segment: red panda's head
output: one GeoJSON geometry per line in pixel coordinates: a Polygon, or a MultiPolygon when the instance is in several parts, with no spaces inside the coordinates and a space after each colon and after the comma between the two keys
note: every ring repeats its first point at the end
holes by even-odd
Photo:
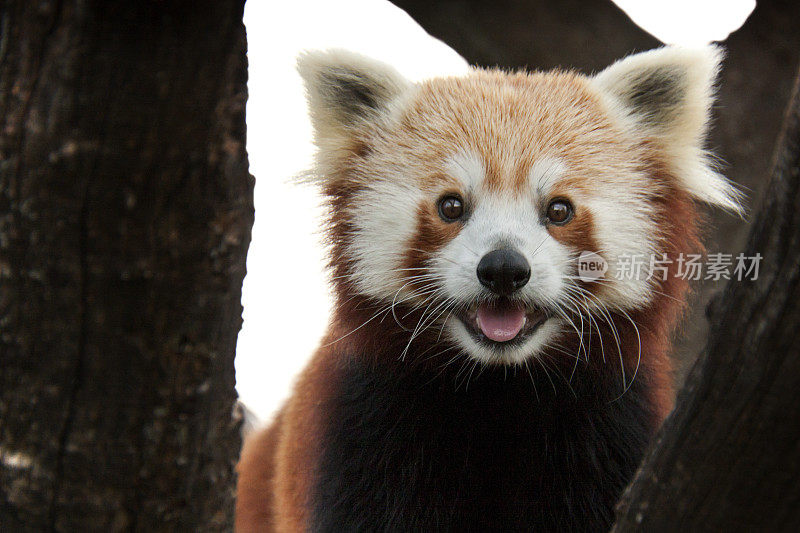
{"type": "Polygon", "coordinates": [[[540,352],[566,330],[576,329],[576,316],[634,312],[652,305],[654,295],[669,292],[682,299],[682,290],[666,288],[650,271],[650,258],[685,252],[695,243],[694,199],[739,211],[736,189],[712,169],[703,146],[720,52],[714,47],[692,50],[668,47],[628,57],[592,77],[571,72],[519,73],[474,69],[468,75],[412,83],[386,65],[341,50],[303,55],[298,66],[305,80],[318,149],[314,177],[330,200],[333,261],[340,297],[359,295],[383,304],[425,309],[424,325],[435,325],[467,354],[483,362],[520,363],[540,352]],[[580,257],[606,272],[598,278],[581,270],[580,257]],[[623,272],[638,257],[637,272],[623,272]]]}

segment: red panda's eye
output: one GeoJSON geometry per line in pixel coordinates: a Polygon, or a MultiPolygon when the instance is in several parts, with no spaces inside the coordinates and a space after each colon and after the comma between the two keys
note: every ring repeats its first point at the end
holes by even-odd
{"type": "Polygon", "coordinates": [[[571,203],[564,199],[558,199],[552,201],[547,208],[546,217],[549,223],[559,225],[563,225],[567,223],[572,219],[573,213],[573,207],[571,203]]]}
{"type": "Polygon", "coordinates": [[[452,194],[448,194],[441,198],[438,203],[438,212],[440,217],[446,222],[454,222],[460,219],[464,216],[464,205],[462,200],[459,196],[452,194]]]}

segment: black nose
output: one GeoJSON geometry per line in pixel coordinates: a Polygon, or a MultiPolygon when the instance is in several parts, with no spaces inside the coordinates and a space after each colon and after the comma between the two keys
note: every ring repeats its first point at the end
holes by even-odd
{"type": "Polygon", "coordinates": [[[487,253],[480,261],[477,267],[477,275],[480,283],[495,293],[506,297],[525,285],[530,277],[530,267],[524,256],[515,250],[503,248],[487,253]]]}

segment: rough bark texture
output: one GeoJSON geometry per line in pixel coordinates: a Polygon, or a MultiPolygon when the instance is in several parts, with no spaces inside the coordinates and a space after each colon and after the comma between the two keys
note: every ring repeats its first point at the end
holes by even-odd
{"type": "Polygon", "coordinates": [[[800,405],[796,400],[800,384],[800,240],[800,96],[797,91],[800,79],[798,75],[773,175],[752,229],[745,255],[763,255],[759,279],[749,282],[731,281],[719,299],[709,308],[712,335],[706,353],[692,369],[672,416],[667,420],[654,446],[622,500],[615,531],[672,531],[684,529],[708,531],[797,531],[800,526],[800,412],[800,405]]]}
{"type": "MultiPolygon", "coordinates": [[[[431,2],[424,0],[392,0],[395,4],[404,9],[428,31],[451,46],[471,62],[482,66],[525,67],[536,69],[573,67],[585,72],[597,71],[629,53],[658,47],[661,43],[638,27],[610,0],[519,1],[450,0],[431,2]]],[[[774,146],[800,54],[800,11],[795,0],[759,0],[757,7],[744,26],[723,43],[728,51],[720,81],[719,101],[714,111],[714,127],[709,145],[724,163],[723,172],[742,186],[750,199],[750,205],[757,205],[765,185],[774,146]]],[[[723,285],[708,282],[698,287],[693,309],[676,341],[675,357],[679,372],[678,382],[697,356],[707,337],[707,324],[703,312],[706,303],[723,285]]],[[[707,243],[709,251],[736,253],[743,248],[748,227],[741,219],[714,210],[709,226],[707,243]]]]}
{"type": "Polygon", "coordinates": [[[240,444],[234,385],[234,350],[241,319],[240,293],[253,214],[252,187],[245,150],[246,46],[242,22],[243,0],[217,1],[19,0],[0,3],[0,350],[0,530],[9,531],[228,530],[232,524],[234,467],[240,444]]]}

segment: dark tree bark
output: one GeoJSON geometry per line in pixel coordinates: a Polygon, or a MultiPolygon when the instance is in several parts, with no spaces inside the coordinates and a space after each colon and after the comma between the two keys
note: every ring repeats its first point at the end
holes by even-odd
{"type": "MultiPolygon", "coordinates": [[[[638,27],[610,0],[518,1],[448,0],[436,3],[423,0],[392,0],[395,4],[404,9],[428,31],[448,44],[472,63],[485,66],[522,67],[545,69],[556,67],[574,67],[586,72],[598,71],[628,53],[658,47],[661,43],[638,27]]],[[[719,101],[714,111],[714,125],[710,146],[724,162],[724,173],[744,188],[755,206],[761,195],[797,64],[800,59],[800,14],[796,0],[759,0],[757,7],[743,27],[731,35],[724,43],[727,55],[720,81],[719,101]]],[[[675,358],[679,372],[678,382],[696,357],[707,336],[707,324],[703,312],[706,303],[722,286],[708,282],[698,287],[694,311],[686,320],[684,329],[676,340],[675,358]]],[[[713,251],[736,252],[744,245],[748,227],[741,220],[715,210],[711,215],[708,248],[713,251]]]]}
{"type": "Polygon", "coordinates": [[[800,78],[798,74],[771,181],[751,232],[745,255],[763,255],[759,278],[749,282],[731,281],[719,299],[709,308],[712,335],[706,353],[692,370],[671,417],[665,423],[656,442],[621,502],[615,531],[672,531],[687,528],[705,531],[797,531],[800,526],[800,404],[796,401],[800,383],[800,180],[800,78]]]}
{"type": "Polygon", "coordinates": [[[240,445],[233,364],[236,337],[241,323],[240,294],[253,214],[252,187],[245,150],[246,48],[242,19],[243,1],[6,0],[0,4],[0,334],[0,530],[9,531],[229,530],[232,524],[234,467],[240,445]]]}

